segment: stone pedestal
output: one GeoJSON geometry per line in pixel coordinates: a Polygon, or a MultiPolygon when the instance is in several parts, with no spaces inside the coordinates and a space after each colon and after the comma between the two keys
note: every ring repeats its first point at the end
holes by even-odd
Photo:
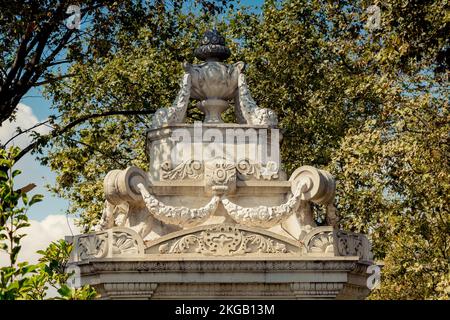
{"type": "Polygon", "coordinates": [[[319,227],[309,233],[302,242],[289,239],[271,232],[233,225],[223,224],[197,227],[186,231],[179,231],[152,241],[143,242],[139,235],[127,228],[114,227],[105,232],[76,236],[72,240],[76,244],[71,259],[80,269],[81,284],[89,284],[95,287],[102,299],[309,299],[363,299],[368,293],[366,268],[371,265],[368,241],[364,236],[340,231],[334,231],[329,227],[319,227]]]}
{"type": "Polygon", "coordinates": [[[94,286],[102,299],[237,299],[246,298],[265,299],[361,299],[368,294],[366,269],[373,263],[370,251],[370,243],[364,235],[338,230],[338,216],[334,207],[335,183],[331,173],[309,166],[303,166],[294,171],[289,179],[283,170],[279,155],[280,136],[278,131],[276,114],[272,110],[259,108],[251,96],[246,83],[241,62],[230,65],[220,62],[229,55],[219,34],[208,32],[200,49],[196,51],[207,62],[197,65],[186,65],[180,91],[171,107],[158,110],[152,120],[152,125],[147,134],[147,153],[150,160],[148,172],[134,166],[110,171],[104,180],[105,204],[100,221],[93,232],[69,238],[75,244],[69,264],[77,269],[80,283],[94,286]],[[206,123],[185,124],[184,119],[191,98],[204,102],[201,109],[207,114],[206,123]],[[220,112],[229,107],[227,103],[233,99],[238,124],[220,123],[220,112]],[[314,218],[313,205],[321,206],[326,215],[327,226],[318,226],[314,218]],[[210,101],[221,101],[219,107],[210,101]]]}

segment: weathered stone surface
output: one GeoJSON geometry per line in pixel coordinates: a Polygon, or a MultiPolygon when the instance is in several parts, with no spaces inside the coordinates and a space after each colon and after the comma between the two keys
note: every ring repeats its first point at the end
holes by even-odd
{"type": "Polygon", "coordinates": [[[81,283],[95,286],[103,299],[222,298],[294,298],[298,299],[333,298],[364,298],[368,293],[366,268],[373,264],[369,241],[365,236],[337,229],[337,214],[334,206],[335,182],[330,173],[310,166],[299,167],[288,180],[278,156],[281,137],[276,126],[276,115],[271,110],[259,108],[251,96],[243,72],[243,63],[227,65],[215,59],[219,53],[208,43],[198,53],[206,57],[206,62],[199,65],[186,65],[180,91],[171,107],[161,109],[154,115],[152,125],[147,134],[147,151],[150,161],[148,172],[135,167],[111,171],[104,179],[105,205],[101,219],[94,232],[69,238],[74,244],[70,264],[80,267],[81,283]],[[198,107],[206,113],[206,123],[183,124],[191,98],[200,100],[198,107]],[[220,113],[227,108],[230,100],[234,100],[238,124],[221,123],[220,113]],[[317,226],[314,220],[312,204],[320,206],[325,210],[328,226],[317,226]]]}

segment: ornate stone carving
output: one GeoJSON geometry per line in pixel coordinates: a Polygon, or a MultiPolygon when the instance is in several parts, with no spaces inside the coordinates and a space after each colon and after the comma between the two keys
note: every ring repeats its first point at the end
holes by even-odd
{"type": "Polygon", "coordinates": [[[300,197],[302,192],[303,185],[299,185],[296,192],[294,194],[287,202],[278,206],[269,207],[267,206],[262,206],[246,208],[233,203],[227,198],[222,198],[222,203],[229,215],[237,222],[244,225],[264,228],[268,228],[282,222],[294,213],[299,204],[300,197]]]}
{"type": "Polygon", "coordinates": [[[257,234],[248,234],[240,230],[233,226],[227,225],[222,226],[216,226],[205,230],[198,235],[187,235],[177,240],[171,244],[164,244],[159,247],[160,253],[166,253],[171,254],[195,252],[205,255],[216,255],[220,256],[237,255],[242,255],[252,253],[288,253],[285,245],[267,237],[257,234]]]}
{"type": "Polygon", "coordinates": [[[126,232],[113,232],[112,246],[113,254],[137,254],[138,252],[138,241],[133,236],[126,232]]]}
{"type": "MultiPolygon", "coordinates": [[[[302,200],[307,201],[326,206],[326,222],[333,227],[337,227],[338,219],[336,209],[333,203],[334,201],[336,185],[333,177],[329,172],[315,168],[311,166],[302,166],[294,171],[289,180],[291,183],[291,189],[293,193],[297,186],[301,184],[305,185],[305,189],[301,197],[302,200]]],[[[313,221],[312,210],[300,210],[300,220],[305,221],[313,221]]],[[[309,203],[304,205],[309,206],[309,203]]]]}
{"type": "Polygon", "coordinates": [[[234,164],[229,162],[224,159],[215,159],[205,163],[205,186],[210,189],[216,186],[220,186],[227,187],[228,193],[232,193],[236,188],[236,169],[234,164]]]}
{"type": "Polygon", "coordinates": [[[252,97],[244,73],[244,62],[229,64],[221,62],[230,55],[222,36],[216,31],[206,33],[201,46],[194,54],[205,63],[184,65],[185,72],[176,98],[170,107],[157,110],[148,131],[146,151],[150,162],[148,172],[135,167],[109,172],[104,181],[105,204],[99,224],[95,228],[98,232],[70,237],[74,244],[70,262],[79,267],[83,282],[94,285],[103,298],[240,298],[334,298],[340,296],[364,296],[367,276],[366,268],[372,264],[369,244],[366,236],[334,230],[337,225],[337,214],[334,206],[335,182],[328,172],[307,165],[297,169],[288,181],[278,161],[280,137],[276,128],[277,116],[272,110],[260,108],[252,97]],[[183,123],[192,98],[198,108],[205,113],[205,126],[183,123]],[[313,203],[326,207],[326,222],[332,226],[317,227],[313,212],[313,203]],[[222,123],[221,113],[229,107],[233,99],[237,123],[222,123]],[[184,163],[175,162],[181,155],[184,163]]]}
{"type": "Polygon", "coordinates": [[[144,249],[142,238],[133,230],[125,227],[114,227],[105,231],[98,232],[76,236],[74,238],[74,256],[77,261],[103,258],[116,256],[131,255],[138,255],[143,253],[144,249]]]}
{"type": "Polygon", "coordinates": [[[329,253],[334,255],[334,243],[333,228],[330,226],[322,226],[314,228],[307,233],[304,237],[302,241],[304,244],[307,252],[315,254],[320,253],[329,253]]]}
{"type": "Polygon", "coordinates": [[[170,164],[168,161],[164,162],[161,166],[162,174],[162,178],[165,180],[172,180],[195,179],[203,179],[203,166],[202,162],[195,160],[188,160],[181,163],[176,166],[176,167],[172,169],[170,164]]]}
{"type": "MultiPolygon", "coordinates": [[[[278,175],[279,169],[277,164],[272,161],[268,161],[266,165],[264,165],[257,163],[252,163],[247,159],[240,160],[236,165],[220,159],[212,163],[207,164],[209,173],[210,185],[223,185],[227,179],[234,179],[233,169],[236,169],[237,173],[237,178],[240,180],[247,180],[251,179],[262,180],[273,180],[278,179],[278,175]]],[[[175,168],[172,168],[170,161],[163,162],[161,166],[161,175],[163,180],[175,180],[194,179],[192,180],[202,179],[204,175],[205,166],[203,162],[191,159],[178,164],[175,168]]]]}
{"type": "Polygon", "coordinates": [[[105,232],[92,235],[85,235],[78,238],[78,260],[85,260],[95,258],[101,258],[106,256],[108,252],[107,233],[105,232]]]}
{"type": "Polygon", "coordinates": [[[167,125],[184,122],[191,92],[191,76],[189,73],[185,73],[182,80],[181,87],[176,98],[171,107],[167,108],[161,108],[156,111],[153,117],[152,122],[150,128],[159,128],[165,125],[167,125]]]}
{"type": "Polygon", "coordinates": [[[335,251],[338,255],[345,256],[358,256],[364,260],[372,260],[372,255],[370,251],[370,243],[365,235],[340,230],[336,230],[334,233],[334,241],[335,251]]]}
{"type": "Polygon", "coordinates": [[[115,226],[119,227],[125,225],[130,210],[130,205],[137,204],[143,200],[136,186],[139,182],[148,185],[149,183],[146,173],[138,167],[131,166],[124,170],[111,170],[106,176],[104,180],[104,190],[106,199],[104,205],[101,218],[97,225],[94,228],[95,231],[107,230],[115,226]]]}
{"type": "Polygon", "coordinates": [[[127,202],[122,203],[118,205],[114,205],[107,200],[105,200],[104,207],[102,211],[102,215],[100,220],[96,226],[94,227],[94,231],[99,231],[106,230],[115,226],[122,226],[125,224],[128,213],[129,206],[127,202]]]}
{"type": "MultiPolygon", "coordinates": [[[[240,123],[246,123],[256,125],[264,125],[275,126],[279,123],[275,112],[269,109],[259,108],[256,104],[251,95],[246,82],[245,76],[241,71],[238,78],[238,88],[235,99],[236,106],[235,113],[236,111],[236,116],[240,123]]],[[[239,70],[242,71],[243,67],[239,70]]]]}
{"type": "Polygon", "coordinates": [[[269,161],[265,166],[261,164],[257,163],[250,163],[248,159],[244,159],[237,162],[236,169],[238,173],[238,178],[241,180],[248,180],[253,177],[259,180],[260,179],[269,180],[273,180],[278,178],[278,173],[279,169],[277,164],[273,161],[269,161]]]}
{"type": "Polygon", "coordinates": [[[213,196],[209,203],[203,207],[196,209],[192,209],[184,207],[175,207],[166,205],[150,194],[143,184],[139,184],[138,187],[139,188],[146,206],[151,214],[157,219],[165,223],[176,225],[183,227],[191,227],[199,224],[205,221],[217,208],[220,198],[217,196],[213,196]]]}
{"type": "Polygon", "coordinates": [[[333,254],[334,252],[333,241],[333,236],[332,232],[326,231],[324,231],[314,235],[310,240],[308,244],[308,252],[315,253],[329,253],[333,254]]]}

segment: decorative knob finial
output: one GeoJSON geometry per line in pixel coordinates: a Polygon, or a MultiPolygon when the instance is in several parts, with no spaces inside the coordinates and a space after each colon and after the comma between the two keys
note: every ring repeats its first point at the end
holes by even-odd
{"type": "Polygon", "coordinates": [[[222,61],[227,59],[231,54],[230,50],[226,46],[224,37],[215,29],[206,31],[203,36],[201,41],[201,45],[194,51],[194,55],[198,58],[205,61],[211,60],[216,61],[222,61]]]}

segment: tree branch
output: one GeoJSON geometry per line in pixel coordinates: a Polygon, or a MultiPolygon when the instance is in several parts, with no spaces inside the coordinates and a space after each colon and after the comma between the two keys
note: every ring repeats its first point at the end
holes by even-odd
{"type": "MultiPolygon", "coordinates": [[[[117,115],[145,115],[152,114],[155,112],[152,110],[121,110],[119,111],[111,111],[83,116],[71,122],[64,127],[56,128],[53,131],[46,135],[41,137],[53,138],[59,136],[64,133],[68,131],[79,124],[91,119],[110,116],[117,115]]],[[[33,142],[22,150],[14,159],[16,162],[29,152],[44,144],[45,139],[39,139],[39,138],[33,142]]]]}
{"type": "Polygon", "coordinates": [[[19,136],[32,130],[39,126],[44,125],[49,122],[50,122],[50,119],[48,119],[31,127],[23,131],[19,132],[15,135],[13,136],[5,142],[1,148],[5,148],[10,142],[19,136]]]}

